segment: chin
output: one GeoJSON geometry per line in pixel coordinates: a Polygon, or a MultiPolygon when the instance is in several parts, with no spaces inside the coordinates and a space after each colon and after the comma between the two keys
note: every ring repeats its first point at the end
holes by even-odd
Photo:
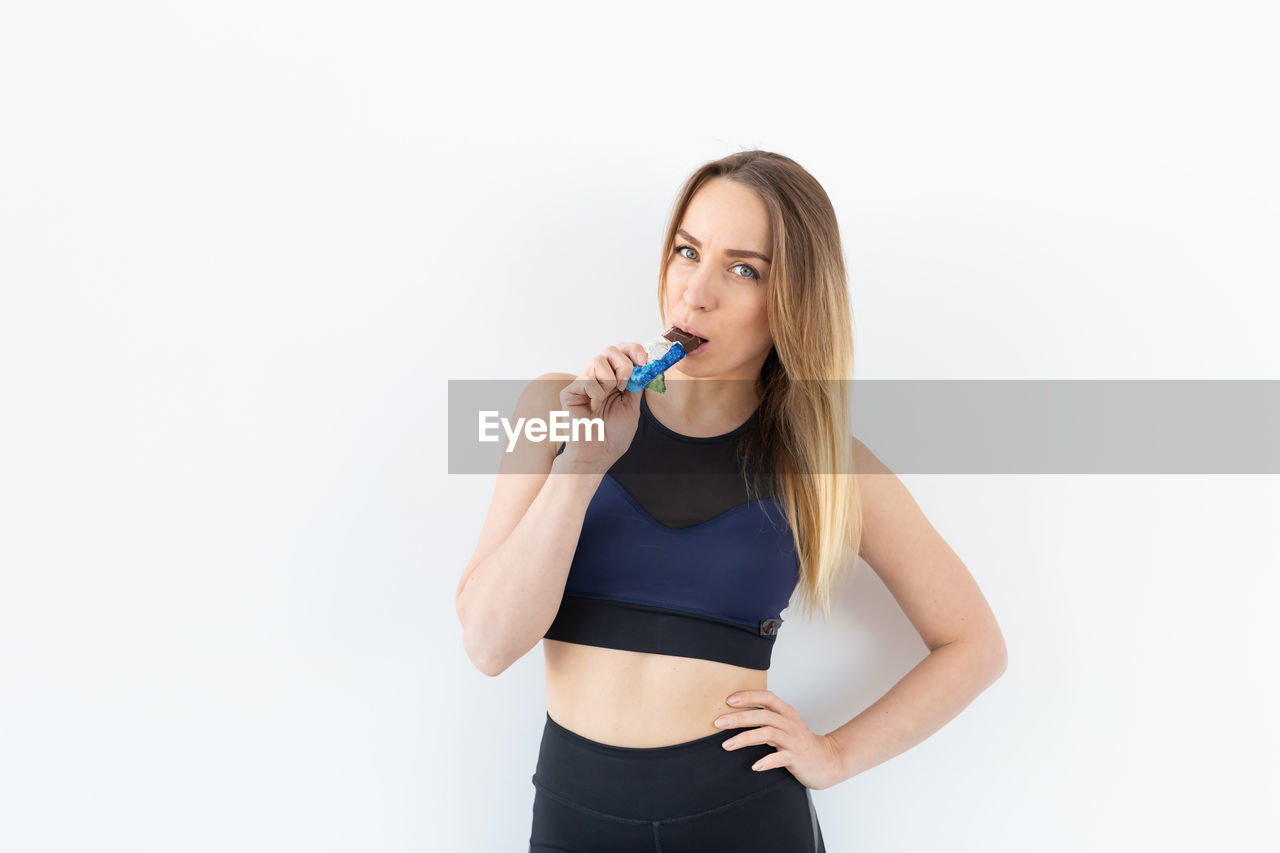
{"type": "Polygon", "coordinates": [[[705,374],[706,372],[701,362],[691,362],[687,357],[676,364],[672,369],[682,375],[693,377],[697,377],[705,374]]]}
{"type": "Polygon", "coordinates": [[[726,375],[726,369],[712,365],[704,364],[685,371],[683,375],[687,378],[693,380],[705,380],[710,382],[726,375]]]}

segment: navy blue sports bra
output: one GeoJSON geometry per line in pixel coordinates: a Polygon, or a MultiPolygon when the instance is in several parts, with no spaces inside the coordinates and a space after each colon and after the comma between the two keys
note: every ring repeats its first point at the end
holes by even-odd
{"type": "Polygon", "coordinates": [[[767,671],[781,616],[799,579],[799,563],[783,508],[767,486],[752,499],[736,455],[740,439],[760,411],[730,433],[704,438],[683,436],[662,425],[650,411],[643,391],[640,418],[630,447],[607,472],[588,507],[558,613],[544,636],[550,639],[595,646],[712,660],[767,671]]]}

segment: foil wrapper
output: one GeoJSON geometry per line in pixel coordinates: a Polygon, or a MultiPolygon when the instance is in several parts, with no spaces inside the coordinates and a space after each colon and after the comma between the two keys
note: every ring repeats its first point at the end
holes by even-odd
{"type": "Polygon", "coordinates": [[[665,384],[662,380],[663,373],[687,354],[681,344],[659,337],[646,342],[644,346],[648,357],[647,363],[635,367],[626,386],[627,391],[638,392],[649,386],[660,393],[665,392],[665,384]]]}

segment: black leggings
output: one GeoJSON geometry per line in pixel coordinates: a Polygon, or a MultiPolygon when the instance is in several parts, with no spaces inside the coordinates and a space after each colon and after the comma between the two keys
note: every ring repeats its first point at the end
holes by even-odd
{"type": "Polygon", "coordinates": [[[750,765],[776,750],[767,743],[727,750],[720,745],[734,734],[754,727],[730,729],[674,745],[649,748],[619,747],[590,740],[557,724],[547,713],[533,781],[535,787],[529,853],[696,853],[779,851],[790,853],[826,853],[810,791],[783,766],[755,772],[750,765]]]}

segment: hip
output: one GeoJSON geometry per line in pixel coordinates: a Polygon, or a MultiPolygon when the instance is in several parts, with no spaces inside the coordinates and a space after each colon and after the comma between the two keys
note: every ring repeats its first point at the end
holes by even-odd
{"type": "Polygon", "coordinates": [[[783,767],[756,772],[750,766],[774,749],[767,745],[754,745],[730,751],[720,745],[740,729],[733,729],[665,746],[640,748],[616,746],[591,740],[559,724],[547,713],[533,783],[535,790],[530,851],[600,850],[637,851],[786,850],[796,853],[823,853],[821,834],[810,791],[783,767]]]}

